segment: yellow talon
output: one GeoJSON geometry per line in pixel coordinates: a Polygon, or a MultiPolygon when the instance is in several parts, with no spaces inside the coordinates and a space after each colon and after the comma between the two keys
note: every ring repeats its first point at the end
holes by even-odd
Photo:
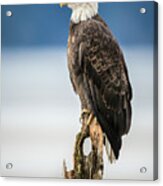
{"type": "Polygon", "coordinates": [[[82,109],[80,116],[80,122],[82,123],[83,120],[85,115],[88,115],[89,116],[91,112],[87,109],[82,109]]]}
{"type": "Polygon", "coordinates": [[[88,125],[90,125],[92,121],[94,118],[93,114],[91,113],[89,116],[89,117],[86,123],[88,125]]]}
{"type": "Polygon", "coordinates": [[[86,116],[86,125],[90,125],[94,119],[96,119],[93,114],[94,113],[89,112],[91,111],[87,109],[82,109],[82,111],[80,117],[80,122],[82,123],[84,119],[84,116],[86,116]]]}
{"type": "Polygon", "coordinates": [[[87,109],[83,109],[82,112],[82,114],[90,114],[90,111],[87,109]]]}

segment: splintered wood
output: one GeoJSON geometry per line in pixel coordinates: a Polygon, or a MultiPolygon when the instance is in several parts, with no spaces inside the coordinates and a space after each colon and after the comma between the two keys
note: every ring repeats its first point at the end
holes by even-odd
{"type": "Polygon", "coordinates": [[[91,117],[85,116],[82,121],[82,124],[81,131],[77,134],[75,143],[73,159],[74,159],[73,165],[74,164],[73,170],[69,171],[67,171],[66,163],[64,161],[64,177],[67,179],[102,179],[103,175],[103,145],[104,139],[102,130],[95,117],[89,118],[91,117]],[[91,151],[88,155],[84,155],[83,148],[86,138],[90,138],[91,142],[91,151]],[[89,123],[88,119],[90,119],[89,123]]]}

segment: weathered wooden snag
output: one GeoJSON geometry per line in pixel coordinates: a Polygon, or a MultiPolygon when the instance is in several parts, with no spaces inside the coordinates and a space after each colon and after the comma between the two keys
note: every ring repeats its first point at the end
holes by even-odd
{"type": "Polygon", "coordinates": [[[103,133],[100,126],[97,121],[95,117],[91,114],[87,114],[83,117],[81,131],[77,134],[75,143],[73,159],[74,159],[73,165],[74,164],[73,170],[69,171],[67,171],[66,163],[64,161],[64,177],[67,179],[102,179],[103,175],[103,133]],[[91,151],[88,155],[84,155],[83,149],[84,143],[87,138],[90,138],[91,142],[91,151]]]}

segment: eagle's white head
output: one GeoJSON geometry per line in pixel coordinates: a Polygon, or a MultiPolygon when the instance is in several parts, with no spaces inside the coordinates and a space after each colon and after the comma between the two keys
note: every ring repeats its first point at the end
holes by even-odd
{"type": "Polygon", "coordinates": [[[61,3],[61,6],[66,5],[70,8],[72,9],[72,13],[71,18],[72,22],[76,23],[76,24],[82,21],[85,21],[92,18],[93,17],[98,13],[98,3],[93,2],[91,3],[61,3]]]}

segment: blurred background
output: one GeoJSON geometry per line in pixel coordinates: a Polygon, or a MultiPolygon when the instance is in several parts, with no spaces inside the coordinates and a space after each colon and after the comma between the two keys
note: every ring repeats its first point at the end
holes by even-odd
{"type": "MultiPolygon", "coordinates": [[[[71,12],[67,7],[61,8],[56,4],[49,4],[47,5],[6,5],[1,6],[1,12],[2,58],[1,62],[2,72],[2,90],[1,131],[1,172],[2,176],[21,176],[63,178],[63,160],[65,159],[69,168],[72,168],[72,159],[75,137],[81,126],[79,121],[80,111],[80,103],[77,96],[74,93],[69,78],[67,66],[67,54],[66,52],[71,12]],[[5,168],[7,163],[13,163],[13,168],[9,170],[5,168]],[[6,17],[6,11],[12,11],[12,17],[6,17]]],[[[120,158],[116,163],[111,165],[108,161],[105,154],[105,162],[104,179],[134,179],[149,180],[153,179],[153,64],[154,30],[154,2],[127,2],[125,3],[99,3],[99,13],[109,26],[120,45],[123,51],[126,61],[133,90],[134,97],[132,102],[133,112],[132,126],[129,135],[124,137],[120,158]],[[147,167],[147,173],[140,173],[141,167],[147,167]],[[144,14],[139,13],[142,7],[148,11],[144,14]]],[[[85,152],[89,153],[89,142],[85,146],[85,152]]]]}
{"type": "MultiPolygon", "coordinates": [[[[60,8],[60,6],[55,4],[51,4],[47,5],[32,5],[2,6],[2,43],[3,47],[16,47],[47,46],[65,46],[67,43],[68,30],[71,14],[71,10],[66,7],[60,8]],[[13,13],[12,19],[5,16],[7,10],[11,10],[13,13]]],[[[99,13],[102,17],[108,24],[116,37],[121,44],[128,45],[147,45],[152,44],[153,40],[153,23],[153,8],[154,2],[140,2],[120,3],[114,2],[116,3],[99,3],[99,13]],[[147,10],[147,14],[140,14],[139,11],[144,6],[147,10]]]]}

